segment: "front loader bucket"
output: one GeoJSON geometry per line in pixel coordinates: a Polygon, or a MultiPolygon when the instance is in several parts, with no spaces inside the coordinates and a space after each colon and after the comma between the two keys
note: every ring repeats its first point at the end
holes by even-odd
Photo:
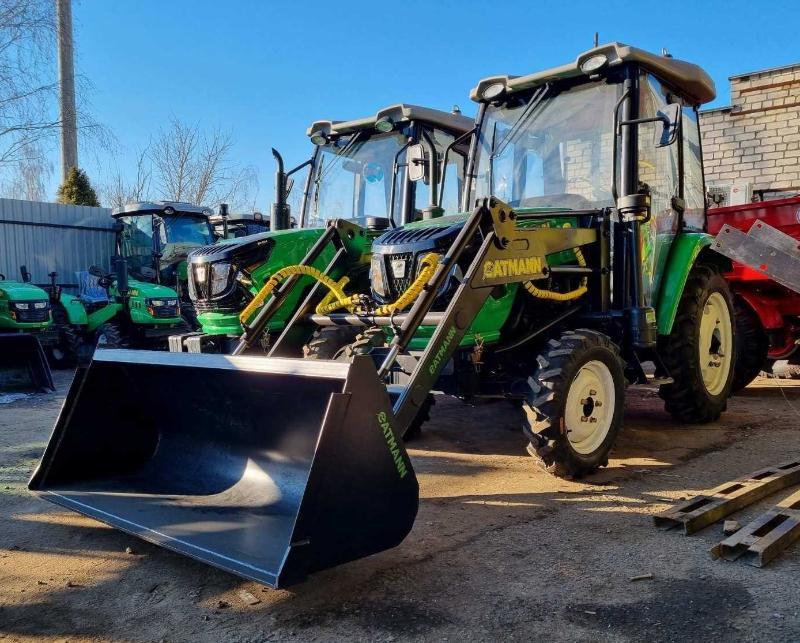
{"type": "Polygon", "coordinates": [[[392,431],[389,398],[369,357],[357,357],[352,364],[311,360],[120,350],[97,351],[89,368],[78,372],[41,461],[28,486],[51,501],[162,546],[276,588],[302,580],[307,574],[399,545],[411,528],[417,512],[418,484],[404,448],[392,431]]]}
{"type": "Polygon", "coordinates": [[[40,343],[35,336],[24,333],[0,333],[0,391],[51,391],[55,390],[49,366],[40,343]]]}

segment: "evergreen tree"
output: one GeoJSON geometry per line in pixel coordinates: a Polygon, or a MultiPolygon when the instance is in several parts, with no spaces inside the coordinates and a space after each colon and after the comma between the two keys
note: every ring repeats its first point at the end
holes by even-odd
{"type": "Polygon", "coordinates": [[[98,207],[100,206],[97,195],[95,191],[92,187],[85,172],[73,166],[68,172],[67,176],[63,183],[59,188],[57,194],[57,202],[64,204],[68,204],[98,207]]]}

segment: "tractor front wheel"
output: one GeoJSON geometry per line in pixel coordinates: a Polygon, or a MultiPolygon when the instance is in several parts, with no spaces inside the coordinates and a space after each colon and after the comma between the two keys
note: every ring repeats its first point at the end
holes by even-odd
{"type": "Polygon", "coordinates": [[[604,334],[586,329],[564,332],[559,339],[551,339],[537,359],[538,367],[533,377],[529,381],[531,388],[525,409],[526,419],[524,431],[530,441],[529,452],[546,471],[561,477],[578,478],[608,464],[608,456],[621,426],[624,402],[624,366],[617,346],[604,334]]]}
{"type": "Polygon", "coordinates": [[[725,409],[731,389],[736,353],[733,300],[727,283],[715,267],[700,264],[692,269],[684,288],[671,334],[660,339],[659,351],[673,381],[660,387],[659,394],[665,401],[665,409],[678,420],[687,423],[704,423],[717,420],[725,409]]]}
{"type": "Polygon", "coordinates": [[[734,307],[736,323],[736,356],[731,393],[736,393],[743,389],[756,378],[761,371],[768,369],[769,338],[764,330],[756,313],[750,306],[737,297],[734,301],[734,307]]]}
{"type": "Polygon", "coordinates": [[[72,368],[78,363],[81,345],[81,338],[77,331],[71,326],[66,312],[60,302],[53,305],[52,314],[54,328],[58,335],[58,342],[48,347],[48,361],[53,368],[60,369],[72,368]]]}
{"type": "Polygon", "coordinates": [[[112,322],[103,323],[98,329],[97,334],[98,339],[97,346],[105,348],[128,348],[130,344],[128,337],[123,332],[119,325],[112,322]]]}

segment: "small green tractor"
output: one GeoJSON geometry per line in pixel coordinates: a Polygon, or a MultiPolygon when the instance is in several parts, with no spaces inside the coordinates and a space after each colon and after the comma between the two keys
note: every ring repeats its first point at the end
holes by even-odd
{"type": "Polygon", "coordinates": [[[160,284],[137,280],[128,276],[127,263],[124,258],[118,256],[111,258],[116,270],[110,273],[95,265],[79,275],[79,293],[75,295],[63,291],[56,281],[56,274],[51,272],[50,300],[52,304],[53,330],[58,340],[46,346],[50,363],[57,368],[73,367],[80,362],[84,351],[90,352],[99,341],[104,347],[133,348],[158,348],[167,346],[169,336],[188,330],[188,326],[181,314],[179,298],[175,290],[160,284]]]}
{"type": "MultiPolygon", "coordinates": [[[[306,229],[273,231],[214,272],[211,250],[190,263],[213,297],[231,294],[231,310],[242,309],[243,332],[231,355],[173,352],[98,351],[89,369],[77,377],[30,488],[59,504],[166,547],[276,588],[300,581],[310,573],[394,547],[410,532],[418,509],[419,486],[402,439],[435,390],[467,400],[506,399],[521,403],[530,453],[555,475],[583,476],[606,464],[622,422],[627,384],[657,384],[668,412],[683,422],[712,422],[726,407],[736,355],[731,293],[721,274],[731,263],[712,249],[712,237],[705,232],[705,198],[697,108],[715,97],[714,83],[699,66],[613,42],[590,50],[563,66],[524,76],[496,76],[480,81],[471,94],[479,109],[464,172],[463,202],[475,205],[469,212],[444,216],[436,188],[453,152],[453,141],[434,155],[423,134],[421,145],[401,138],[388,160],[404,158],[405,184],[429,185],[432,194],[427,207],[398,209],[406,217],[391,224],[393,199],[384,200],[389,226],[383,230],[361,218],[329,220],[323,232],[306,229]],[[305,234],[315,241],[299,263],[284,255],[255,295],[249,266],[269,264],[273,250],[305,234]],[[95,412],[97,398],[116,400],[102,415],[95,412]],[[268,356],[247,354],[259,345],[268,356]]],[[[351,193],[322,210],[313,179],[306,191],[311,215],[351,217],[351,193]]],[[[352,168],[368,185],[379,169],[364,162],[352,168]]],[[[394,119],[372,126],[396,132],[394,119]]],[[[287,220],[279,201],[276,220],[287,220]]]]}
{"type": "Polygon", "coordinates": [[[21,266],[22,281],[7,280],[5,275],[0,274],[0,371],[4,372],[0,380],[0,389],[21,388],[31,388],[35,390],[53,390],[53,382],[42,347],[54,343],[55,337],[51,330],[51,308],[48,295],[44,290],[33,284],[26,268],[21,266]]]}
{"type": "MultiPolygon", "coordinates": [[[[463,188],[469,138],[475,123],[462,115],[401,103],[383,109],[372,116],[349,121],[314,121],[306,131],[315,148],[310,159],[286,173],[281,156],[273,149],[278,165],[276,192],[279,200],[273,207],[272,230],[268,233],[249,235],[192,251],[190,257],[189,292],[203,332],[174,338],[171,350],[195,352],[230,352],[242,333],[240,315],[276,270],[299,263],[323,234],[328,220],[345,219],[354,223],[346,250],[355,264],[368,255],[371,241],[388,229],[448,209],[457,209],[463,188]],[[299,227],[295,227],[286,202],[292,174],[309,167],[303,191],[299,227]],[[415,180],[432,154],[439,161],[449,149],[443,184],[438,174],[427,173],[424,181],[415,180]],[[407,151],[421,150],[409,171],[407,151]]],[[[314,280],[309,277],[300,277],[300,284],[268,326],[273,335],[281,330],[314,280]]],[[[336,250],[327,246],[313,265],[321,270],[333,260],[336,250]]],[[[367,287],[368,263],[362,263],[349,278],[367,287]]],[[[354,329],[343,329],[340,336],[355,339],[354,329]]],[[[222,214],[211,219],[220,227],[224,220],[222,214]]],[[[338,267],[332,274],[342,277],[338,267]]]]}

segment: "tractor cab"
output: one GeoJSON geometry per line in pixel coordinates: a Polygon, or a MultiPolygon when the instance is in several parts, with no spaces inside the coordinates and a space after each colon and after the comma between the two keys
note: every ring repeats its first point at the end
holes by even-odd
{"type": "Polygon", "coordinates": [[[413,105],[399,104],[385,108],[370,117],[348,121],[314,121],[306,132],[315,148],[302,202],[301,227],[323,226],[328,220],[339,218],[350,220],[362,226],[377,220],[385,221],[387,226],[396,227],[443,210],[457,210],[464,183],[464,174],[473,122],[459,113],[449,113],[413,105]]]}
{"type": "MultiPolygon", "coordinates": [[[[209,220],[214,229],[215,237],[221,240],[236,239],[270,231],[271,227],[269,218],[264,216],[261,212],[256,212],[244,214],[227,214],[227,207],[223,213],[221,206],[221,211],[211,216],[209,220]]],[[[290,222],[290,227],[296,227],[296,222],[292,219],[290,222]]]]}
{"type": "Polygon", "coordinates": [[[208,208],[180,202],[159,201],[128,204],[114,211],[112,215],[119,224],[117,238],[117,253],[126,259],[131,276],[143,281],[173,285],[185,280],[185,261],[190,250],[213,243],[215,239],[214,229],[208,218],[213,214],[208,208]]]}

